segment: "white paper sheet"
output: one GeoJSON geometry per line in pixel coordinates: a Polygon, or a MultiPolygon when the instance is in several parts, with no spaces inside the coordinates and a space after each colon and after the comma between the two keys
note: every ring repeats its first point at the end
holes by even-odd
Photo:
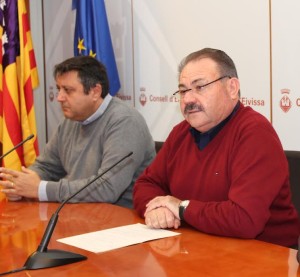
{"type": "Polygon", "coordinates": [[[57,241],[90,251],[96,253],[107,251],[152,240],[174,236],[179,235],[180,233],[167,230],[159,229],[152,229],[143,224],[138,223],[136,224],[128,225],[104,230],[93,232],[75,236],[59,239],[57,241]]]}

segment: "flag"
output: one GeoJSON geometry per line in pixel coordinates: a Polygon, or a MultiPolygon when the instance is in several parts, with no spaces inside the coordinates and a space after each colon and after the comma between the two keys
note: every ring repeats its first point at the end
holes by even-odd
{"type": "Polygon", "coordinates": [[[106,68],[109,80],[110,88],[110,95],[116,95],[120,88],[120,82],[117,68],[112,44],[105,6],[104,0],[73,0],[73,9],[76,9],[76,16],[74,40],[74,55],[76,56],[80,55],[93,56],[104,64],[106,68]]]}
{"type": "Polygon", "coordinates": [[[0,138],[1,146],[0,153],[4,154],[30,135],[34,134],[34,139],[30,140],[2,159],[2,165],[16,170],[20,170],[22,165],[27,167],[33,163],[38,153],[38,143],[36,135],[36,127],[33,97],[33,89],[38,86],[38,77],[34,53],[26,8],[25,4],[25,0],[7,0],[0,3],[0,47],[1,45],[0,56],[0,138]]]}

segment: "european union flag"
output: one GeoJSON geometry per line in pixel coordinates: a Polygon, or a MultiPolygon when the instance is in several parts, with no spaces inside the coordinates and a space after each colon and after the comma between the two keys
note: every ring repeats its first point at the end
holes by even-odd
{"type": "Polygon", "coordinates": [[[116,64],[107,18],[104,0],[73,0],[73,9],[76,8],[76,17],[74,43],[74,55],[76,56],[81,55],[92,56],[102,62],[106,67],[110,85],[110,94],[114,96],[120,88],[120,82],[116,64]]]}

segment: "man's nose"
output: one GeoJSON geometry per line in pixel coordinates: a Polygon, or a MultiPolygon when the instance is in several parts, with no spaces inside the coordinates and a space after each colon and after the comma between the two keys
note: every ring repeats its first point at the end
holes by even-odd
{"type": "Polygon", "coordinates": [[[57,101],[61,102],[65,100],[65,94],[62,90],[58,90],[57,92],[57,96],[56,97],[57,101]]]}
{"type": "Polygon", "coordinates": [[[196,99],[194,91],[192,89],[187,91],[186,92],[182,100],[184,103],[188,103],[195,102],[195,98],[196,99]]]}

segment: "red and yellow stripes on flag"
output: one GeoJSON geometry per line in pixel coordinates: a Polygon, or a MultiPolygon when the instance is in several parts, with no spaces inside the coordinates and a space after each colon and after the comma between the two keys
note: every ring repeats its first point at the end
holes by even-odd
{"type": "MultiPolygon", "coordinates": [[[[2,97],[2,89],[3,71],[2,63],[3,57],[3,53],[2,49],[3,45],[2,41],[4,30],[3,24],[4,16],[3,12],[0,8],[0,113],[1,111],[0,118],[0,136],[1,146],[3,145],[2,141],[3,141],[1,136],[2,136],[3,129],[2,118],[2,112],[3,108],[2,107],[3,105],[1,97],[2,97]]],[[[0,212],[3,208],[3,204],[5,203],[6,197],[4,193],[0,192],[0,212]]]]}
{"type": "Polygon", "coordinates": [[[34,139],[28,141],[16,150],[12,152],[4,158],[2,162],[3,166],[14,169],[19,170],[23,164],[26,167],[33,163],[38,153],[38,147],[36,135],[36,127],[33,94],[33,89],[38,86],[38,77],[27,12],[25,2],[25,0],[6,0],[6,5],[3,10],[2,32],[1,41],[3,48],[1,57],[0,96],[0,141],[2,144],[2,154],[8,151],[31,134],[35,135],[34,139]]]}
{"type": "Polygon", "coordinates": [[[31,165],[35,160],[38,153],[38,145],[36,125],[35,117],[33,93],[33,89],[37,87],[39,83],[37,69],[33,47],[28,17],[24,0],[18,0],[18,16],[19,22],[20,44],[20,53],[19,66],[18,63],[16,67],[20,69],[20,83],[21,91],[20,95],[21,101],[21,117],[22,135],[23,133],[22,139],[26,139],[29,135],[34,134],[35,138],[29,144],[29,141],[23,145],[24,149],[24,165],[27,166],[31,165]]]}

